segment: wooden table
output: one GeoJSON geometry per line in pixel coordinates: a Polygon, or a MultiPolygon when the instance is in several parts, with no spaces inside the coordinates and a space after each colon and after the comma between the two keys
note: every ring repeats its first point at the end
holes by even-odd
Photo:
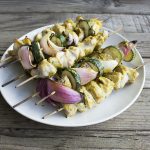
{"type": "MultiPolygon", "coordinates": [[[[146,80],[143,91],[137,101],[126,111],[113,119],[103,123],[87,127],[73,128],[63,128],[44,125],[30,120],[22,116],[16,112],[3,100],[2,96],[0,96],[0,150],[48,150],[56,149],[60,150],[67,149],[109,149],[129,149],[127,150],[133,149],[146,150],[150,149],[150,73],[149,66],[146,66],[146,80]]],[[[61,0],[50,1],[46,0],[28,0],[24,1],[14,0],[0,0],[0,49],[4,50],[11,44],[13,40],[30,31],[33,29],[49,24],[60,22],[67,18],[75,18],[76,16],[81,14],[87,17],[97,17],[103,19],[110,17],[112,17],[104,26],[114,29],[116,29],[121,26],[123,27],[122,35],[123,34],[129,39],[133,40],[138,39],[138,48],[145,61],[150,61],[150,0],[105,0],[101,1],[97,0],[86,1],[82,0],[73,0],[69,1],[61,0]]]]}

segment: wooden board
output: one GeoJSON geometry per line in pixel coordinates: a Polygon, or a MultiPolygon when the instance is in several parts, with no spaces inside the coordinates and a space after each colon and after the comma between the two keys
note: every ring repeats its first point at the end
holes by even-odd
{"type": "MultiPolygon", "coordinates": [[[[146,66],[146,81],[142,93],[136,102],[126,111],[113,119],[103,123],[87,127],[73,128],[63,128],[44,125],[30,120],[22,116],[9,107],[9,106],[0,95],[0,149],[5,150],[47,150],[52,149],[56,150],[69,149],[90,149],[88,150],[99,149],[108,150],[115,149],[119,150],[123,149],[132,150],[130,149],[148,150],[150,146],[150,96],[150,71],[149,66],[146,66]]],[[[73,0],[69,1],[60,1],[56,0],[52,2],[47,0],[39,1],[31,1],[27,0],[22,2],[17,0],[13,1],[7,0],[6,1],[0,0],[0,49],[5,50],[12,42],[14,38],[17,38],[30,31],[36,28],[49,24],[60,22],[67,18],[74,18],[82,13],[86,17],[97,17],[103,19],[105,19],[111,16],[112,17],[109,21],[105,23],[105,26],[114,29],[116,29],[122,25],[123,29],[121,33],[131,40],[138,39],[138,44],[137,48],[144,58],[144,61],[150,61],[150,9],[148,0],[139,1],[137,0],[132,1],[126,0],[114,0],[100,1],[96,0],[88,1],[79,1],[73,0]]]]}
{"type": "Polygon", "coordinates": [[[150,6],[150,1],[148,0],[101,0],[54,0],[29,0],[23,1],[25,0],[1,0],[0,3],[0,12],[4,14],[5,13],[17,13],[28,12],[35,13],[37,12],[49,14],[47,13],[52,12],[64,12],[68,13],[72,12],[77,13],[113,13],[117,14],[115,13],[121,14],[119,13],[130,14],[148,14],[150,13],[149,4],[150,6]]]}

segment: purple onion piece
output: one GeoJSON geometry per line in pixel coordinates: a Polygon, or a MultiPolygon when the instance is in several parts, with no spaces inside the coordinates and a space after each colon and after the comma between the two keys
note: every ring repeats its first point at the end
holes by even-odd
{"type": "Polygon", "coordinates": [[[76,91],[67,87],[62,85],[63,84],[57,83],[57,82],[46,79],[40,79],[38,83],[37,88],[36,87],[37,92],[40,92],[40,94],[39,94],[41,98],[45,97],[46,96],[54,91],[55,91],[55,94],[51,96],[51,97],[47,99],[48,102],[52,100],[56,102],[65,103],[63,104],[67,103],[65,104],[71,104],[79,102],[82,100],[82,96],[76,91]]]}
{"type": "Polygon", "coordinates": [[[91,69],[87,68],[73,68],[79,75],[80,76],[81,84],[82,85],[84,85],[91,81],[95,79],[98,73],[95,71],[91,69]]]}

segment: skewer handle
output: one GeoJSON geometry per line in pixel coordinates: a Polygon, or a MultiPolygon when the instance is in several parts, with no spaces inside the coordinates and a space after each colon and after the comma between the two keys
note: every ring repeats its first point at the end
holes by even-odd
{"type": "Polygon", "coordinates": [[[64,110],[64,108],[61,108],[53,112],[49,112],[45,114],[42,118],[43,119],[48,118],[46,117],[51,116],[55,114],[64,110]]]}
{"type": "Polygon", "coordinates": [[[2,63],[8,61],[8,60],[12,60],[14,58],[11,56],[9,56],[1,60],[2,63]]]}
{"type": "Polygon", "coordinates": [[[4,87],[13,82],[19,79],[20,79],[26,75],[24,74],[22,74],[10,80],[2,85],[2,87],[4,87]]]}
{"type": "Polygon", "coordinates": [[[30,99],[35,97],[39,95],[39,92],[35,93],[32,95],[26,98],[13,106],[13,108],[14,108],[24,103],[30,99]]]}
{"type": "Polygon", "coordinates": [[[0,65],[0,68],[8,66],[9,64],[13,64],[21,60],[17,59],[15,60],[14,58],[13,60],[6,63],[2,63],[4,64],[0,65]]]}
{"type": "Polygon", "coordinates": [[[54,91],[48,95],[40,100],[41,101],[36,102],[36,105],[38,105],[43,102],[48,98],[55,94],[57,92],[54,91]]]}
{"type": "Polygon", "coordinates": [[[17,88],[25,84],[34,79],[38,77],[38,75],[34,75],[36,76],[33,76],[24,81],[19,84],[14,87],[17,88]]]}

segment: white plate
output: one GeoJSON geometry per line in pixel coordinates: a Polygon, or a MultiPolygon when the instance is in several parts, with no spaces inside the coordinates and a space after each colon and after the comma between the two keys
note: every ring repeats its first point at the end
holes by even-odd
{"type": "MultiPolygon", "coordinates": [[[[59,113],[50,117],[46,119],[42,119],[42,116],[46,113],[54,110],[50,105],[40,106],[36,106],[35,104],[35,100],[39,100],[39,98],[38,97],[27,102],[15,108],[15,110],[26,117],[31,119],[35,121],[50,125],[60,126],[71,127],[85,126],[103,122],[112,118],[118,115],[124,111],[132,105],[136,100],[141,92],[144,85],[145,77],[145,69],[144,67],[140,69],[139,70],[139,76],[135,83],[127,86],[124,88],[117,91],[115,91],[105,100],[100,104],[99,104],[94,108],[84,113],[78,113],[74,116],[70,118],[65,118],[63,114],[64,113],[59,113]]],[[[1,92],[3,96],[7,102],[11,107],[18,102],[22,100],[30,95],[34,92],[35,86],[35,81],[33,81],[21,87],[16,89],[15,86],[18,82],[19,83],[25,79],[22,79],[12,83],[5,87],[0,87],[1,92]]],[[[0,69],[0,85],[1,85],[12,78],[24,72],[23,71],[22,66],[18,63],[10,65],[6,68],[0,69]]],[[[111,36],[110,36],[106,42],[104,43],[103,47],[105,47],[109,45],[116,45],[120,42],[125,39],[127,39],[119,34],[115,34],[111,36]]],[[[136,51],[136,56],[135,58],[132,62],[125,64],[133,67],[141,65],[143,61],[138,51],[136,51]]],[[[22,37],[19,39],[23,39],[26,35],[27,36],[32,39],[36,34],[40,32],[48,26],[43,27],[30,32],[22,37]]],[[[8,50],[12,49],[12,45],[11,45],[6,52],[3,57],[4,58],[8,50]]],[[[111,31],[110,29],[105,28],[106,30],[110,30],[111,31]]]]}

